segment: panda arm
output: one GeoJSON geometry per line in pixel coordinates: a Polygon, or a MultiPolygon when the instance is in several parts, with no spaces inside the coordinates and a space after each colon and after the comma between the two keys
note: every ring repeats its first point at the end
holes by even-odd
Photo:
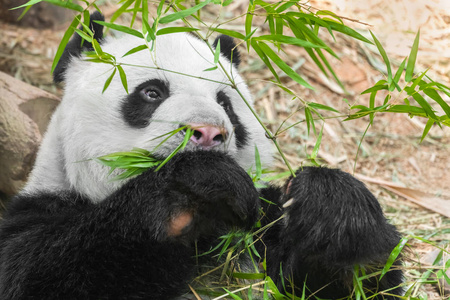
{"type": "Polygon", "coordinates": [[[231,226],[248,227],[255,221],[258,209],[257,201],[258,195],[248,175],[229,158],[218,153],[179,154],[158,172],[150,170],[131,180],[116,192],[97,204],[73,193],[22,195],[14,199],[0,228],[0,299],[24,299],[30,297],[45,299],[168,299],[183,292],[194,271],[194,253],[193,240],[201,237],[218,235],[217,228],[226,228],[231,226]]]}
{"type": "MultiPolygon", "coordinates": [[[[133,200],[126,197],[128,186],[98,206],[74,194],[37,194],[33,196],[20,196],[16,198],[2,225],[0,233],[1,264],[0,279],[0,299],[27,299],[31,297],[38,299],[106,299],[112,297],[125,298],[144,294],[150,298],[161,299],[175,295],[181,291],[193,270],[191,262],[192,253],[189,248],[181,243],[167,239],[158,239],[150,227],[146,228],[143,223],[143,217],[132,206],[136,205],[133,200]]],[[[155,195],[148,194],[150,199],[155,195]]]]}
{"type": "MultiPolygon", "coordinates": [[[[282,219],[270,227],[262,237],[267,261],[267,274],[279,284],[280,289],[292,293],[292,286],[298,288],[297,295],[301,295],[305,283],[310,294],[319,291],[314,295],[324,298],[333,298],[346,297],[352,293],[353,267],[358,264],[365,268],[367,274],[381,270],[394,247],[398,244],[400,237],[394,226],[388,224],[377,200],[363,184],[351,175],[335,169],[305,167],[296,172],[296,177],[290,179],[283,189],[271,187],[262,191],[261,195],[275,204],[262,204],[267,211],[262,220],[262,225],[268,224],[284,215],[282,219]]],[[[402,272],[397,269],[387,273],[380,282],[375,278],[364,281],[364,287],[374,292],[390,289],[389,294],[401,294],[402,272]]]]}

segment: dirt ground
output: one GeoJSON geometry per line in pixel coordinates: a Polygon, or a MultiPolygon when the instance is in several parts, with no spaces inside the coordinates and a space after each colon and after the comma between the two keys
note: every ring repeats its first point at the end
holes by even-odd
{"type": "MultiPolygon", "coordinates": [[[[343,122],[343,118],[334,118],[334,113],[323,113],[327,117],[319,156],[324,164],[341,168],[362,178],[382,203],[388,217],[406,235],[425,237],[449,251],[450,231],[450,219],[443,214],[444,208],[450,208],[450,128],[434,127],[421,144],[420,140],[426,121],[397,114],[379,114],[363,139],[359,153],[357,148],[370,121],[363,119],[343,122]],[[406,191],[398,187],[407,187],[406,191]]],[[[346,24],[357,28],[366,36],[370,36],[368,30],[373,31],[385,47],[395,70],[409,51],[419,27],[421,36],[418,59],[421,71],[430,68],[429,74],[436,80],[450,86],[450,0],[334,0],[311,0],[308,4],[314,9],[330,10],[345,18],[346,24]]],[[[368,97],[360,96],[361,92],[384,77],[378,68],[382,61],[375,48],[339,35],[335,43],[324,34],[324,39],[330,42],[341,60],[330,59],[338,76],[345,85],[348,95],[332,80],[323,76],[304,51],[291,47],[285,48],[287,62],[298,67],[298,72],[314,85],[315,91],[305,89],[283,79],[284,83],[298,93],[303,99],[329,105],[347,114],[348,106],[343,97],[351,104],[368,104],[368,97]]],[[[53,85],[50,72],[53,57],[67,24],[45,29],[25,28],[3,23],[0,19],[0,70],[57,95],[61,95],[61,88],[53,85]]],[[[254,94],[258,111],[273,133],[300,104],[267,80],[272,76],[261,64],[254,53],[247,54],[244,50],[241,70],[254,94]]],[[[307,154],[311,154],[316,138],[312,133],[308,138],[306,125],[302,123],[280,135],[278,139],[292,166],[303,165],[307,154]]],[[[413,255],[406,265],[409,280],[415,280],[421,276],[421,256],[437,248],[413,238],[410,242],[413,255]]],[[[432,286],[418,284],[418,293],[427,294],[429,299],[443,299],[432,286]]],[[[246,1],[237,0],[228,9],[234,14],[242,13],[247,6],[246,1]]],[[[111,16],[117,6],[110,5],[103,8],[107,18],[111,16]]],[[[292,124],[305,118],[301,111],[286,123],[292,124]]],[[[281,160],[277,160],[277,167],[281,170],[287,170],[281,160]]],[[[242,25],[243,20],[237,20],[236,25],[242,25]]]]}

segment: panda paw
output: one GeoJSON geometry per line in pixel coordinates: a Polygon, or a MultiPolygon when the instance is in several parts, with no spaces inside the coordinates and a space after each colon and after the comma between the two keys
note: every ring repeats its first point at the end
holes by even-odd
{"type": "Polygon", "coordinates": [[[291,179],[286,186],[286,191],[282,201],[286,218],[286,230],[285,234],[289,237],[301,237],[304,253],[316,253],[321,252],[332,262],[341,262],[356,263],[366,257],[383,257],[395,247],[399,241],[399,235],[393,226],[388,223],[377,200],[364,184],[346,172],[336,169],[305,167],[296,172],[296,177],[291,179]]]}
{"type": "Polygon", "coordinates": [[[188,243],[202,236],[213,236],[233,227],[250,229],[256,220],[259,206],[259,196],[248,174],[231,158],[227,155],[216,151],[186,151],[175,156],[164,166],[159,171],[149,170],[127,183],[122,189],[137,191],[137,197],[151,198],[138,200],[141,207],[141,214],[148,224],[152,224],[155,234],[160,240],[177,239],[188,243]],[[150,207],[142,207],[142,203],[146,203],[150,207]]]}

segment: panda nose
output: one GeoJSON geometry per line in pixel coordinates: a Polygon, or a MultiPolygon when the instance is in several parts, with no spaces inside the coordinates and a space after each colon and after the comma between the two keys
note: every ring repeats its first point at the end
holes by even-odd
{"type": "Polygon", "coordinates": [[[227,136],[227,132],[225,128],[211,125],[207,124],[202,124],[192,123],[187,125],[194,131],[190,141],[197,145],[201,148],[207,150],[220,145],[226,140],[227,136]]]}

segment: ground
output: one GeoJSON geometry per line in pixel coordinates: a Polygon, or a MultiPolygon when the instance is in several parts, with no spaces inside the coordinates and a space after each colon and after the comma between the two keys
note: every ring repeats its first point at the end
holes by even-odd
{"type": "MultiPolygon", "coordinates": [[[[368,123],[368,118],[342,122],[343,118],[333,118],[334,113],[325,113],[326,121],[319,156],[323,164],[340,168],[361,177],[380,200],[388,217],[404,235],[424,237],[449,251],[450,229],[450,215],[444,215],[450,204],[450,128],[434,127],[422,143],[420,140],[426,121],[397,114],[379,114],[363,139],[359,153],[358,147],[368,123]],[[409,188],[406,192],[397,186],[409,188]]],[[[449,86],[450,80],[450,38],[450,2],[446,0],[391,0],[369,0],[365,1],[349,0],[315,0],[307,3],[314,9],[329,9],[345,19],[346,24],[359,29],[364,35],[369,36],[368,30],[373,31],[384,46],[396,70],[403,58],[409,54],[416,32],[421,30],[418,64],[421,71],[430,68],[431,77],[449,86]]],[[[347,94],[334,81],[323,76],[303,50],[286,46],[284,58],[316,88],[312,92],[282,78],[284,84],[298,93],[303,99],[329,105],[345,113],[349,107],[344,98],[351,104],[368,104],[368,97],[360,96],[361,92],[383,78],[383,74],[377,69],[382,61],[375,48],[339,35],[335,43],[324,33],[323,38],[333,44],[333,50],[340,56],[341,60],[330,59],[338,76],[344,84],[347,94]]],[[[55,28],[41,29],[27,28],[6,24],[0,21],[0,70],[27,82],[61,96],[61,89],[52,83],[50,71],[53,57],[67,25],[62,23],[55,28]]],[[[298,101],[291,101],[291,97],[270,82],[271,75],[253,52],[247,54],[244,50],[241,70],[255,96],[256,108],[273,133],[288,116],[302,105],[298,101]]],[[[292,167],[306,163],[306,155],[311,153],[317,138],[312,132],[308,138],[306,125],[302,123],[279,135],[278,140],[292,167]]],[[[438,248],[415,239],[410,239],[411,254],[405,266],[410,282],[416,281],[422,274],[423,256],[438,248]]],[[[416,284],[417,293],[429,299],[443,299],[431,285],[416,284]]],[[[228,14],[240,14],[247,8],[247,1],[236,0],[230,5],[228,14]]],[[[107,20],[118,7],[114,5],[108,5],[103,8],[107,20]]],[[[305,119],[302,112],[298,112],[288,125],[305,119]]],[[[284,171],[287,167],[277,158],[277,168],[284,171]]],[[[205,17],[213,16],[215,12],[205,11],[205,17]]],[[[243,25],[238,19],[233,27],[243,25]]],[[[260,23],[264,31],[267,24],[260,23]]],[[[319,131],[321,122],[317,122],[319,131]]]]}

